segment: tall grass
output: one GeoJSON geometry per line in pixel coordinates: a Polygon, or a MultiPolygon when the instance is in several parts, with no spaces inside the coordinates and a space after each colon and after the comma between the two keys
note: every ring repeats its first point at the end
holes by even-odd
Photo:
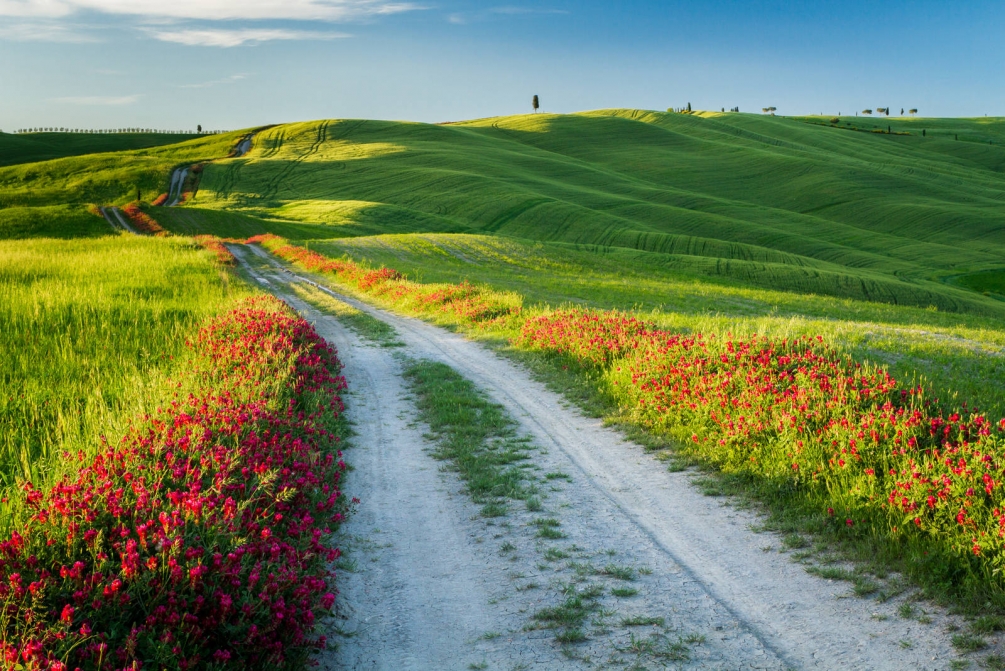
{"type": "MultiPolygon", "coordinates": [[[[40,240],[0,243],[0,350],[4,362],[0,370],[0,489],[8,489],[24,478],[43,485],[66,471],[61,452],[93,451],[103,435],[113,441],[123,428],[124,419],[153,409],[167,372],[197,323],[249,291],[230,282],[214,263],[212,255],[184,239],[158,239],[126,236],[74,241],[40,240]]],[[[5,496],[0,508],[0,532],[5,533],[17,513],[5,496]]]]}

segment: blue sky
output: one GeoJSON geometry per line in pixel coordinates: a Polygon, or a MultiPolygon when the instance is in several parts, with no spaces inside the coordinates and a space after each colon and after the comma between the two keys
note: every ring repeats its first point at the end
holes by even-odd
{"type": "Polygon", "coordinates": [[[724,1],[607,2],[559,0],[535,2],[466,2],[443,0],[0,0],[0,129],[8,131],[26,126],[204,128],[232,129],[273,122],[342,117],[440,121],[529,112],[531,95],[539,94],[545,111],[567,112],[608,107],[659,109],[688,104],[698,109],[777,107],[779,114],[851,112],[874,107],[912,108],[931,116],[1005,115],[1005,2],[844,1],[834,2],[724,1]]]}

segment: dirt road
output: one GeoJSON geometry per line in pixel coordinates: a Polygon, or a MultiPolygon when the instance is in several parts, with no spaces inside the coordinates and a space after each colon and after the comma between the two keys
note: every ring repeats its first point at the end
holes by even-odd
{"type": "Polygon", "coordinates": [[[131,225],[128,220],[117,207],[104,207],[99,209],[101,213],[106,220],[114,229],[122,230],[136,234],[138,233],[131,225]]]}
{"type": "Polygon", "coordinates": [[[182,197],[184,184],[188,174],[188,168],[177,168],[172,173],[169,187],[168,198],[166,202],[168,207],[173,207],[179,204],[182,197]]]}
{"type": "MultiPolygon", "coordinates": [[[[394,326],[404,344],[405,355],[446,362],[506,408],[536,445],[533,461],[542,473],[562,473],[545,502],[546,512],[560,519],[565,540],[547,547],[535,535],[530,512],[514,512],[504,523],[481,519],[455,476],[426,454],[428,444],[403,387],[401,353],[363,343],[332,319],[289,297],[288,284],[307,279],[278,269],[256,271],[260,281],[302,310],[339,349],[351,391],[347,411],[359,432],[349,457],[355,468],[346,488],[363,502],[345,529],[355,572],[340,574],[342,620],[334,625],[354,635],[341,639],[338,651],[320,661],[325,667],[358,669],[605,668],[630,662],[688,668],[945,669],[954,657],[941,615],[928,624],[896,616],[899,602],[852,597],[848,583],[816,578],[779,551],[780,538],[751,530],[758,518],[697,492],[688,473],[673,473],[596,419],[585,417],[515,364],[470,340],[416,320],[397,316],[342,296],[342,300],[394,326]],[[633,569],[638,595],[626,600],[605,596],[586,642],[562,648],[548,631],[527,628],[538,609],[559,603],[576,578],[606,562],[633,569]],[[678,655],[651,655],[639,641],[676,641],[678,655]],[[661,619],[662,624],[644,629],[623,623],[661,619]],[[541,561],[557,550],[569,561],[541,561]]],[[[235,250],[246,260],[275,263],[263,250],[254,247],[235,250]]],[[[608,595],[614,583],[603,577],[608,595]]]]}

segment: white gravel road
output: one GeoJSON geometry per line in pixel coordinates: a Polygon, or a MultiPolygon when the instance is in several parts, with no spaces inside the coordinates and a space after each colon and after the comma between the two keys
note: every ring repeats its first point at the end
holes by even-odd
{"type": "Polygon", "coordinates": [[[183,186],[188,173],[188,168],[177,168],[172,173],[169,189],[168,198],[166,202],[168,207],[173,207],[178,204],[183,194],[183,186]]]}
{"type": "Polygon", "coordinates": [[[106,220],[113,228],[137,234],[137,231],[131,225],[128,220],[117,207],[105,207],[99,209],[106,220]]]}
{"type": "MultiPolygon", "coordinates": [[[[285,283],[310,280],[278,269],[257,274],[266,287],[280,293],[315,322],[320,333],[338,347],[351,392],[346,409],[358,432],[348,458],[354,467],[346,489],[363,501],[345,529],[355,572],[341,572],[340,617],[334,627],[353,634],[340,640],[338,650],[319,660],[325,668],[374,669],[528,669],[603,668],[635,662],[660,668],[783,669],[947,669],[954,658],[944,615],[935,612],[929,625],[896,616],[898,602],[852,597],[849,584],[814,577],[780,551],[776,535],[753,532],[758,517],[697,492],[688,473],[674,473],[596,419],[585,417],[520,367],[475,342],[420,321],[395,315],[340,295],[342,300],[394,326],[406,346],[399,351],[365,344],[337,323],[284,293],[285,283]],[[566,538],[549,546],[534,537],[531,513],[516,510],[503,522],[481,519],[456,477],[427,454],[429,446],[401,379],[401,354],[445,362],[506,408],[538,447],[532,458],[541,471],[568,475],[546,493],[544,513],[560,519],[566,538]],[[554,641],[554,631],[525,630],[535,610],[563,599],[557,590],[589,567],[611,562],[639,570],[636,597],[618,600],[607,595],[587,641],[564,649],[554,641]],[[647,657],[636,642],[651,633],[688,641],[686,658],[647,657]],[[630,616],[664,617],[663,627],[627,628],[618,623],[630,616]],[[569,561],[541,562],[549,547],[571,556],[569,561]]],[[[264,251],[252,245],[252,252],[276,264],[264,251]]]]}

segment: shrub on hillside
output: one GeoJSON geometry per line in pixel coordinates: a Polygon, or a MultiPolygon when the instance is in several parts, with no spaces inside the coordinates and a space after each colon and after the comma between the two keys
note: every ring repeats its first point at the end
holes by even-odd
{"type": "Polygon", "coordinates": [[[135,229],[139,232],[148,234],[161,236],[168,235],[168,232],[162,227],[151,217],[142,210],[139,202],[133,202],[122,207],[121,211],[129,218],[135,229]]]}
{"type": "Polygon", "coordinates": [[[236,265],[236,258],[225,245],[223,240],[213,235],[198,235],[193,238],[196,243],[215,254],[217,262],[228,266],[236,265]]]}

